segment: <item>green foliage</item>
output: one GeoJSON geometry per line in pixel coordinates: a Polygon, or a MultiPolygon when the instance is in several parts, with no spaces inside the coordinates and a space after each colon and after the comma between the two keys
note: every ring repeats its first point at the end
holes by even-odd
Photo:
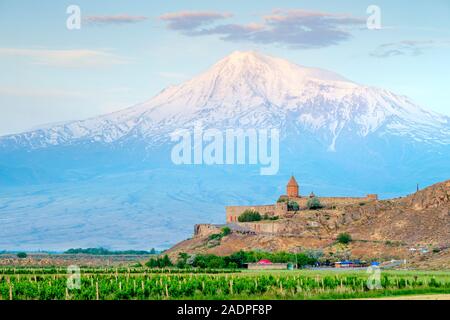
{"type": "Polygon", "coordinates": [[[141,250],[139,251],[135,250],[113,251],[103,248],[99,247],[101,248],[73,248],[68,250],[63,253],[68,254],[78,254],[99,255],[142,255],[155,254],[156,252],[154,248],[149,252],[150,251],[145,251],[141,250]]]}
{"type": "Polygon", "coordinates": [[[21,259],[26,258],[27,257],[27,253],[23,252],[19,252],[18,254],[17,252],[17,257],[21,259]]]}
{"type": "Polygon", "coordinates": [[[312,259],[317,261],[324,256],[324,254],[323,250],[317,249],[309,249],[304,252],[306,255],[312,259]]]}
{"type": "Polygon", "coordinates": [[[309,210],[317,210],[323,208],[322,204],[320,202],[319,198],[315,197],[312,198],[311,198],[307,201],[307,205],[306,205],[309,210]]]}
{"type": "Polygon", "coordinates": [[[222,235],[225,236],[229,235],[231,233],[231,229],[228,227],[223,227],[222,230],[222,235]]]}
{"type": "Polygon", "coordinates": [[[277,220],[280,218],[277,216],[269,216],[267,213],[262,216],[262,220],[277,220]]]}
{"type": "Polygon", "coordinates": [[[289,200],[291,201],[288,201],[287,205],[288,211],[296,211],[300,210],[300,208],[297,202],[295,201],[289,200]]]}
{"type": "Polygon", "coordinates": [[[209,255],[198,255],[194,258],[194,262],[192,266],[204,269],[208,268],[213,269],[218,269],[225,268],[225,262],[223,258],[212,254],[207,254],[209,255]]]}
{"type": "Polygon", "coordinates": [[[211,254],[205,255],[196,255],[194,260],[192,266],[198,268],[207,268],[211,269],[218,268],[244,268],[247,263],[254,263],[264,259],[268,259],[275,263],[298,262],[298,267],[303,267],[307,265],[314,265],[318,260],[316,258],[305,253],[299,253],[297,254],[285,252],[278,252],[248,251],[242,251],[242,250],[227,256],[216,256],[211,254]]]}
{"type": "Polygon", "coordinates": [[[249,222],[258,221],[262,220],[262,218],[258,211],[252,210],[246,210],[238,217],[238,221],[241,222],[249,222]]]}
{"type": "Polygon", "coordinates": [[[143,266],[141,262],[137,261],[136,263],[131,266],[134,268],[141,268],[143,266]]]}
{"type": "Polygon", "coordinates": [[[219,240],[223,237],[222,233],[215,233],[217,234],[212,234],[208,236],[208,240],[213,240],[217,239],[219,240]]]}
{"type": "Polygon", "coordinates": [[[340,233],[337,238],[338,243],[345,244],[347,244],[351,242],[352,240],[351,235],[347,233],[340,233]]]}
{"type": "Polygon", "coordinates": [[[150,268],[164,268],[173,266],[173,264],[169,257],[166,255],[162,256],[164,257],[151,258],[145,265],[150,268]]]}
{"type": "Polygon", "coordinates": [[[189,255],[186,253],[179,253],[178,258],[176,265],[177,268],[182,269],[187,268],[188,266],[187,259],[188,261],[189,255]]]}
{"type": "Polygon", "coordinates": [[[229,235],[231,233],[231,229],[228,227],[224,227],[220,230],[222,231],[219,233],[209,235],[208,238],[209,241],[214,240],[219,240],[219,241],[225,236],[229,235]]]}

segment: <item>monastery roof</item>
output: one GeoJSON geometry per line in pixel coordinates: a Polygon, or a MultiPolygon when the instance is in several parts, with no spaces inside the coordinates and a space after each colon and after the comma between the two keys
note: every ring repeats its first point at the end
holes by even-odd
{"type": "Polygon", "coordinates": [[[298,187],[298,185],[296,181],[294,176],[291,176],[291,177],[287,185],[288,186],[294,186],[298,187]]]}

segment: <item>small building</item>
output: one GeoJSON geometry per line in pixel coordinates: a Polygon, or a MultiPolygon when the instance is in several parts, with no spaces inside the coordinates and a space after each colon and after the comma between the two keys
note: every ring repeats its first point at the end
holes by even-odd
{"type": "Polygon", "coordinates": [[[345,261],[341,261],[335,262],[335,268],[353,268],[364,267],[364,263],[358,260],[350,261],[352,260],[343,260],[345,261]]]}

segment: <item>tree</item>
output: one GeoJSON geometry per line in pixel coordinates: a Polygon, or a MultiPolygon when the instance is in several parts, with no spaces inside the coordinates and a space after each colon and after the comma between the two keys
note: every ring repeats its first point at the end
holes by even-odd
{"type": "Polygon", "coordinates": [[[323,208],[322,204],[321,204],[319,199],[316,197],[312,197],[314,198],[310,198],[307,202],[307,208],[310,210],[317,210],[323,208]]]}
{"type": "Polygon", "coordinates": [[[176,267],[180,269],[186,268],[187,266],[187,261],[189,257],[190,256],[186,253],[180,252],[182,253],[179,253],[177,262],[176,267]]]}
{"type": "Polygon", "coordinates": [[[21,259],[28,257],[26,256],[28,255],[24,252],[19,252],[18,254],[17,252],[17,257],[21,259]]]}
{"type": "Polygon", "coordinates": [[[173,266],[173,264],[169,257],[166,255],[164,255],[164,257],[151,258],[146,264],[147,267],[152,268],[160,268],[169,267],[173,266]]]}
{"type": "Polygon", "coordinates": [[[352,240],[351,235],[347,233],[340,233],[337,238],[337,241],[342,244],[347,244],[351,242],[352,240]]]}
{"type": "Polygon", "coordinates": [[[241,222],[245,222],[260,221],[262,218],[258,211],[252,210],[246,210],[238,217],[238,221],[241,222]]]}
{"type": "Polygon", "coordinates": [[[298,203],[294,201],[288,201],[287,205],[288,211],[298,211],[300,209],[298,203]]]}
{"type": "Polygon", "coordinates": [[[160,267],[168,267],[173,266],[173,264],[169,258],[168,255],[164,255],[164,257],[162,259],[162,266],[160,267]]]}

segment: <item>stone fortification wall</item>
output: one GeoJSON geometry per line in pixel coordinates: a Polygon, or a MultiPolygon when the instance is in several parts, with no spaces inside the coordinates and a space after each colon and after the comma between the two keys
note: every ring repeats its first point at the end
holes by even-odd
{"type": "Polygon", "coordinates": [[[244,206],[226,206],[226,219],[227,223],[233,222],[237,222],[240,215],[247,210],[253,210],[258,212],[262,215],[277,216],[284,215],[287,211],[287,203],[277,203],[273,205],[244,206]]]}

